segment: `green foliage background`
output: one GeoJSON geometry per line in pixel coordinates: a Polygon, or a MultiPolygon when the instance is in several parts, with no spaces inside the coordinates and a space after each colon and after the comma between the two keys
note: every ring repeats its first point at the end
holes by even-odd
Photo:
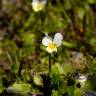
{"type": "MultiPolygon", "coordinates": [[[[58,52],[57,53],[52,54],[52,65],[54,66],[56,64],[58,63],[62,67],[63,73],[64,76],[66,76],[62,79],[60,76],[59,72],[62,69],[58,70],[58,73],[55,74],[55,69],[53,70],[53,72],[50,77],[52,77],[52,83],[54,83],[52,86],[57,86],[57,89],[55,89],[53,88],[52,93],[53,95],[52,96],[60,96],[60,95],[58,95],[59,93],[62,94],[62,92],[60,92],[59,87],[56,85],[58,82],[62,82],[62,81],[64,78],[68,78],[69,75],[68,74],[73,74],[75,71],[77,71],[82,74],[88,74],[88,83],[86,84],[86,89],[96,91],[96,84],[95,84],[96,77],[96,0],[48,0],[48,1],[43,11],[35,13],[34,10],[32,10],[32,5],[31,5],[32,2],[31,0],[0,0],[0,91],[2,93],[3,90],[13,84],[14,82],[21,82],[21,81],[25,83],[26,82],[28,83],[29,80],[33,78],[34,72],[39,74],[40,73],[48,73],[48,53],[45,50],[44,46],[42,45],[42,39],[46,35],[44,33],[47,32],[50,36],[54,36],[54,35],[56,32],[59,32],[63,34],[63,42],[60,48],[58,48],[58,52]],[[94,82],[94,87],[91,82],[94,82]],[[54,74],[56,75],[55,77],[53,76],[54,74]],[[20,66],[24,66],[22,68],[20,66]],[[55,78],[55,82],[54,82],[54,78],[55,78]],[[59,91],[57,91],[58,89],[59,91]],[[21,71],[20,68],[21,68],[21,71]]],[[[73,96],[72,94],[75,94],[74,96],[78,96],[76,94],[79,92],[83,91],[78,89],[75,90],[76,87],[75,85],[72,85],[72,87],[68,87],[68,89],[65,88],[68,86],[66,85],[67,79],[65,79],[63,89],[64,89],[63,92],[69,92],[69,96],[73,96]],[[72,90],[75,90],[75,91],[72,91],[72,90]]],[[[34,86],[32,90],[34,91],[35,90],[38,93],[38,89],[35,90],[35,87],[34,86]]],[[[62,89],[62,87],[61,88],[62,89]]]]}

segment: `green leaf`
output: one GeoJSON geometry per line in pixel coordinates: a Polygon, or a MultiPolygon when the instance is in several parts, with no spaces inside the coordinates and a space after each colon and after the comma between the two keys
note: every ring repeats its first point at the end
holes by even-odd
{"type": "Polygon", "coordinates": [[[19,94],[23,96],[27,96],[28,93],[31,92],[31,85],[27,83],[15,83],[11,86],[7,88],[9,89],[7,89],[9,93],[19,94]]]}
{"type": "Polygon", "coordinates": [[[96,0],[87,0],[87,3],[90,4],[96,4],[96,0]]]}
{"type": "Polygon", "coordinates": [[[52,96],[60,96],[60,95],[57,90],[52,90],[52,96]]]}
{"type": "Polygon", "coordinates": [[[72,42],[64,41],[63,40],[63,45],[69,48],[73,48],[77,46],[72,42]]]}
{"type": "Polygon", "coordinates": [[[79,17],[82,21],[85,13],[85,11],[83,7],[76,7],[76,11],[75,9],[76,13],[76,14],[78,17],[78,19],[79,17]]]}
{"type": "Polygon", "coordinates": [[[83,92],[80,88],[76,88],[76,90],[74,92],[74,96],[83,96],[83,92]]]}
{"type": "Polygon", "coordinates": [[[4,89],[2,82],[0,80],[0,92],[1,94],[4,89]]]}
{"type": "Polygon", "coordinates": [[[74,70],[73,66],[70,64],[65,64],[63,70],[64,70],[64,74],[67,75],[68,73],[72,73],[74,70]]]}
{"type": "Polygon", "coordinates": [[[22,34],[22,40],[23,40],[25,45],[30,45],[34,44],[35,40],[35,35],[27,32],[27,33],[22,34]],[[27,38],[26,39],[26,37],[27,37],[27,38]]]}
{"type": "Polygon", "coordinates": [[[64,0],[64,6],[65,10],[70,10],[72,8],[72,4],[71,4],[70,0],[64,0]]]}
{"type": "Polygon", "coordinates": [[[36,85],[42,85],[42,81],[43,82],[41,77],[39,76],[41,75],[36,74],[35,76],[34,74],[33,80],[36,85]]]}

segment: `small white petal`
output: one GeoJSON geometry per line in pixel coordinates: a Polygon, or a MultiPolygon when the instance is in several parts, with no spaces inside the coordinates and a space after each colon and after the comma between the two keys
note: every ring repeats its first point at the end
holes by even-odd
{"type": "Polygon", "coordinates": [[[83,89],[84,85],[85,86],[87,79],[87,75],[81,75],[78,79],[78,81],[83,89]]]}
{"type": "Polygon", "coordinates": [[[87,77],[88,76],[82,75],[79,77],[79,80],[84,81],[86,81],[87,77]]]}
{"type": "Polygon", "coordinates": [[[44,46],[48,46],[51,42],[52,44],[52,42],[51,38],[45,37],[42,39],[42,43],[44,46]]]}
{"type": "Polygon", "coordinates": [[[57,45],[58,48],[62,43],[62,41],[63,37],[61,33],[56,33],[54,37],[54,41],[53,39],[54,43],[57,45]]]}
{"type": "Polygon", "coordinates": [[[56,33],[54,37],[54,39],[62,40],[63,39],[63,35],[60,33],[56,33]]]}
{"type": "Polygon", "coordinates": [[[55,39],[54,43],[55,43],[57,47],[61,46],[62,42],[61,40],[57,40],[57,42],[55,39]]]}

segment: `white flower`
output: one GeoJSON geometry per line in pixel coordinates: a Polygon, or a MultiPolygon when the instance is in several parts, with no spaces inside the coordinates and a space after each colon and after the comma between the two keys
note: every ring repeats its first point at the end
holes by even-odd
{"type": "Polygon", "coordinates": [[[53,39],[46,35],[42,40],[42,44],[47,47],[48,48],[46,48],[49,53],[56,52],[57,52],[57,47],[59,47],[62,43],[62,41],[63,37],[61,33],[56,33],[54,37],[54,39],[53,39]]]}
{"type": "Polygon", "coordinates": [[[87,75],[80,75],[78,79],[78,81],[81,85],[81,87],[84,87],[85,84],[87,79],[87,75]]]}
{"type": "Polygon", "coordinates": [[[47,0],[32,0],[32,7],[35,12],[42,11],[44,9],[45,5],[47,2],[47,0]]]}

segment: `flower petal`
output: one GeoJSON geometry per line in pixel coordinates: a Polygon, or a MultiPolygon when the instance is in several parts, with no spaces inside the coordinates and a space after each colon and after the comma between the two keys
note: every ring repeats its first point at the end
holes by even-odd
{"type": "Polygon", "coordinates": [[[41,0],[43,1],[37,0],[33,0],[32,3],[33,10],[36,12],[43,10],[44,7],[47,1],[48,0],[41,0]]]}
{"type": "Polygon", "coordinates": [[[51,42],[52,44],[52,42],[51,38],[47,37],[44,37],[42,40],[42,44],[45,46],[48,46],[51,42]]]}
{"type": "Polygon", "coordinates": [[[63,39],[63,35],[60,33],[56,33],[54,37],[54,39],[62,40],[63,39]]]}
{"type": "Polygon", "coordinates": [[[54,37],[54,40],[53,40],[57,47],[59,47],[61,45],[63,37],[61,33],[56,33],[54,37]]]}
{"type": "Polygon", "coordinates": [[[48,47],[46,49],[48,53],[57,52],[57,48],[52,49],[48,47]]]}

